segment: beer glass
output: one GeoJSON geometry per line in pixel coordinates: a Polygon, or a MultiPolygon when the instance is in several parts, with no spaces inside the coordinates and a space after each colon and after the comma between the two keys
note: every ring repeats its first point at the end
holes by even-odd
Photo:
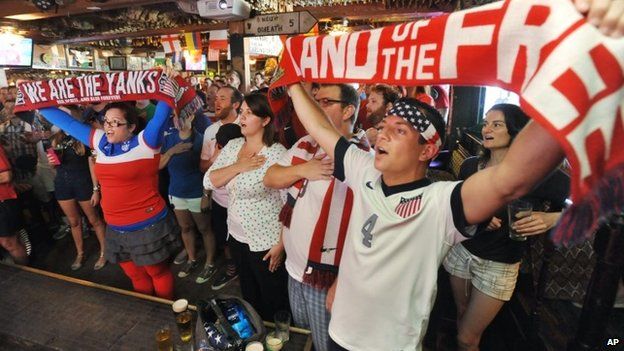
{"type": "Polygon", "coordinates": [[[515,200],[508,204],[509,228],[509,238],[513,240],[520,241],[527,241],[527,236],[517,233],[513,228],[514,222],[526,217],[531,216],[532,212],[532,203],[522,200],[515,200]]]}
{"type": "Polygon", "coordinates": [[[176,315],[176,325],[177,325],[181,340],[185,343],[187,343],[191,341],[193,333],[192,322],[192,315],[191,311],[187,310],[183,312],[176,315]]]}
{"type": "Polygon", "coordinates": [[[275,332],[277,336],[285,343],[289,340],[289,331],[291,320],[291,316],[289,312],[284,310],[281,310],[276,312],[274,316],[275,324],[275,332]]]}
{"type": "Polygon", "coordinates": [[[162,326],[156,333],[155,338],[156,336],[157,350],[160,351],[173,351],[173,344],[171,334],[171,332],[168,326],[162,326]]]}
{"type": "Polygon", "coordinates": [[[271,332],[266,336],[265,340],[267,351],[279,351],[283,348],[283,343],[282,339],[278,336],[277,336],[276,332],[271,332]]]}

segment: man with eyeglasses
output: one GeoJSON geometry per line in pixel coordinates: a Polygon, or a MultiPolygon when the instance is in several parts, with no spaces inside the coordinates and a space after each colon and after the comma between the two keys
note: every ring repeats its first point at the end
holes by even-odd
{"type": "MultiPolygon", "coordinates": [[[[333,161],[309,134],[297,141],[277,164],[270,167],[264,179],[265,186],[279,189],[288,187],[288,197],[280,216],[280,220],[284,225],[282,238],[287,255],[286,268],[289,274],[289,298],[295,325],[311,329],[315,348],[320,351],[328,350],[329,344],[328,329],[330,314],[325,305],[327,292],[336,277],[352,208],[352,194],[350,189],[342,182],[333,177],[333,161]]],[[[344,138],[364,149],[369,150],[368,142],[363,131],[353,135],[353,130],[359,108],[359,97],[356,91],[350,84],[323,85],[315,96],[317,102],[344,138]]]]}

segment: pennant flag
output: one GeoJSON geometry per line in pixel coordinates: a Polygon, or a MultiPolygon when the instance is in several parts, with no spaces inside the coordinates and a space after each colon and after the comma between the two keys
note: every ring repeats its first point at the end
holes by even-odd
{"type": "Polygon", "coordinates": [[[210,48],[208,48],[208,61],[219,61],[219,57],[220,51],[216,49],[210,48]]]}
{"type": "Polygon", "coordinates": [[[227,30],[212,30],[214,31],[210,31],[209,44],[210,48],[218,50],[227,50],[228,46],[228,35],[227,30]]]}
{"type": "Polygon", "coordinates": [[[570,0],[506,0],[417,22],[412,22],[339,36],[292,37],[287,40],[279,68],[274,75],[270,94],[273,105],[285,96],[277,88],[301,81],[315,81],[321,83],[382,83],[408,86],[441,84],[498,86],[520,94],[522,108],[558,140],[572,165],[571,195],[575,204],[566,211],[553,235],[554,242],[566,244],[583,241],[594,232],[602,221],[624,210],[624,118],[624,40],[606,37],[580,14],[570,0]]]}
{"type": "Polygon", "coordinates": [[[183,55],[183,51],[175,51],[177,52],[173,52],[171,58],[171,63],[174,68],[176,64],[182,65],[181,64],[181,63],[183,55]]]}
{"type": "Polygon", "coordinates": [[[179,39],[179,36],[175,34],[171,35],[162,35],[161,37],[161,41],[165,53],[169,53],[182,51],[181,43],[179,39]]]}
{"type": "Polygon", "coordinates": [[[191,51],[196,50],[201,50],[202,46],[202,44],[200,32],[194,32],[192,33],[186,33],[184,34],[185,38],[186,48],[191,51]]]}

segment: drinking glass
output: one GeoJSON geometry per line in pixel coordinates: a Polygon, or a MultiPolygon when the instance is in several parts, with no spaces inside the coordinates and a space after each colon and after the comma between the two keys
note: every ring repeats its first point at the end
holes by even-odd
{"type": "Polygon", "coordinates": [[[532,204],[524,200],[515,200],[508,204],[509,228],[509,238],[513,240],[520,241],[527,241],[527,236],[517,233],[513,228],[513,224],[517,221],[521,219],[532,215],[532,204]]]}
{"type": "Polygon", "coordinates": [[[275,333],[277,332],[270,332],[267,336],[266,335],[265,342],[267,349],[267,351],[279,351],[281,350],[283,346],[283,342],[281,338],[275,333]]]}
{"type": "Polygon", "coordinates": [[[191,341],[193,335],[192,320],[192,315],[191,311],[187,310],[183,312],[176,315],[176,325],[177,325],[181,340],[185,343],[187,343],[191,341]]]}
{"type": "Polygon", "coordinates": [[[172,340],[171,331],[168,326],[164,326],[157,330],[155,335],[157,346],[157,351],[173,351],[173,344],[172,340]]]}
{"type": "Polygon", "coordinates": [[[277,336],[285,343],[289,340],[289,331],[291,320],[291,316],[289,312],[284,310],[281,310],[276,312],[274,316],[275,324],[275,332],[277,336]]]}

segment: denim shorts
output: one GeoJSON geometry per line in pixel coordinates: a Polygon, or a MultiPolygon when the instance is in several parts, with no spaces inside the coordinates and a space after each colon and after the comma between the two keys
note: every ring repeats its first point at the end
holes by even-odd
{"type": "Polygon", "coordinates": [[[57,173],[54,182],[56,199],[60,201],[67,200],[75,200],[81,202],[90,200],[93,194],[93,185],[90,173],[86,172],[77,172],[61,171],[57,173]]]}
{"type": "Polygon", "coordinates": [[[445,269],[453,276],[469,280],[474,287],[485,294],[496,299],[504,301],[509,301],[515,288],[519,270],[520,262],[512,264],[493,261],[480,258],[472,254],[461,244],[456,244],[448,253],[443,263],[445,269]]]}

